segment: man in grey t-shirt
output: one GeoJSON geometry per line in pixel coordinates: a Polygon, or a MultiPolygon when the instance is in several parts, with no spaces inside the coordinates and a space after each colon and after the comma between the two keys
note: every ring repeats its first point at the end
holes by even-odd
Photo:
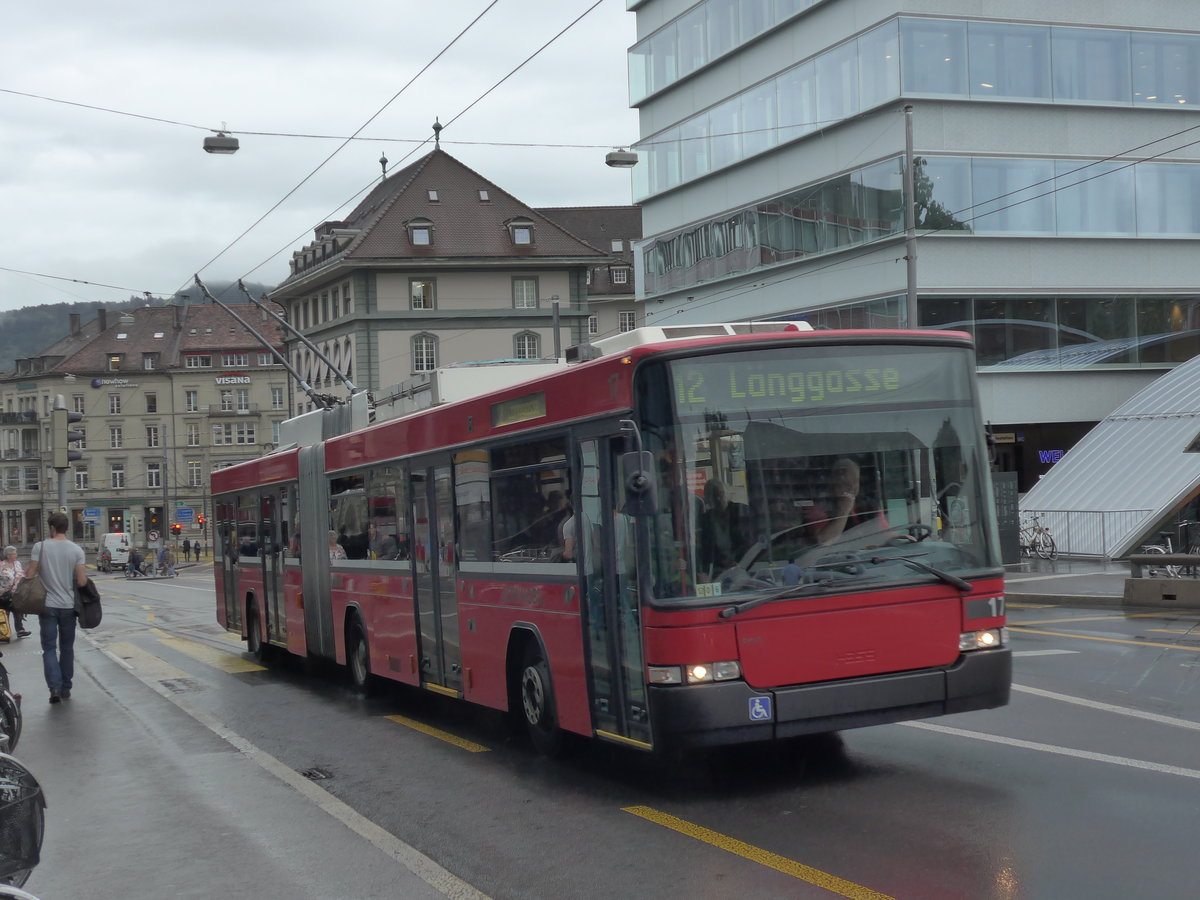
{"type": "Polygon", "coordinates": [[[39,617],[44,673],[50,693],[50,704],[70,698],[74,668],[73,647],[76,627],[75,604],[75,588],[87,584],[84,550],[66,537],[70,522],[64,513],[53,513],[48,520],[50,538],[35,545],[31,554],[31,562],[26,578],[41,577],[46,589],[45,610],[39,617]]]}

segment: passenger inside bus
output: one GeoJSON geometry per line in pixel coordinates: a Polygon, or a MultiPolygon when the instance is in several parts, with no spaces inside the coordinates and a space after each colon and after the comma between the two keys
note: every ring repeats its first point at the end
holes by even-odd
{"type": "Polygon", "coordinates": [[[738,564],[742,556],[751,544],[752,527],[750,509],[746,504],[730,502],[726,485],[720,479],[710,479],[704,486],[705,508],[700,518],[699,537],[699,547],[700,579],[708,581],[725,570],[738,564]]]}
{"type": "Polygon", "coordinates": [[[868,509],[862,498],[861,473],[859,465],[848,457],[841,457],[834,463],[829,473],[827,495],[822,503],[807,507],[805,514],[808,536],[815,544],[826,545],[834,543],[849,529],[874,523],[880,532],[888,530],[889,526],[886,518],[880,509],[868,509]]]}

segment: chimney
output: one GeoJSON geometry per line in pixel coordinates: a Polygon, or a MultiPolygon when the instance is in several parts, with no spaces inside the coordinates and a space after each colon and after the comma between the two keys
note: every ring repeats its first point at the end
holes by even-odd
{"type": "Polygon", "coordinates": [[[69,328],[70,336],[75,337],[79,335],[81,328],[81,315],[78,313],[69,313],[69,328]]]}
{"type": "Polygon", "coordinates": [[[98,333],[104,333],[107,329],[107,317],[106,310],[102,308],[97,308],[98,333]]]}

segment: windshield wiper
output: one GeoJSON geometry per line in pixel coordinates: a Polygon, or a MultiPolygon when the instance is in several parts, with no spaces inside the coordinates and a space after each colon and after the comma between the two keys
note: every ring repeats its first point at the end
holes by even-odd
{"type": "Polygon", "coordinates": [[[967,581],[957,576],[939,569],[910,556],[895,556],[891,557],[874,557],[869,560],[870,564],[878,565],[895,561],[903,562],[935,576],[940,580],[955,587],[961,591],[966,592],[972,589],[972,585],[967,581]]]}
{"type": "Polygon", "coordinates": [[[789,586],[781,590],[741,602],[722,609],[719,615],[723,618],[729,618],[742,612],[779,600],[802,596],[827,587],[834,582],[834,578],[821,581],[789,586]]]}

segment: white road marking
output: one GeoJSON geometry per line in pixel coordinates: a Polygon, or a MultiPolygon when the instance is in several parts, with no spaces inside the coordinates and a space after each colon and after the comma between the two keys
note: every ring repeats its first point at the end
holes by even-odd
{"type": "Polygon", "coordinates": [[[1033,650],[1013,651],[1012,656],[1017,657],[1044,656],[1074,654],[1080,653],[1082,651],[1062,649],[1044,649],[1040,650],[1033,650]]]}
{"type": "Polygon", "coordinates": [[[1109,712],[1181,728],[1200,731],[1200,723],[1189,720],[1078,697],[1026,686],[1013,684],[1011,690],[1102,711],[1109,712]]]}
{"type": "Polygon", "coordinates": [[[903,724],[910,727],[933,731],[945,734],[1057,755],[1099,762],[1148,771],[1200,780],[1200,770],[1190,769],[1112,755],[1072,749],[1050,744],[1029,741],[950,727],[927,722],[908,722],[903,724]]]}

